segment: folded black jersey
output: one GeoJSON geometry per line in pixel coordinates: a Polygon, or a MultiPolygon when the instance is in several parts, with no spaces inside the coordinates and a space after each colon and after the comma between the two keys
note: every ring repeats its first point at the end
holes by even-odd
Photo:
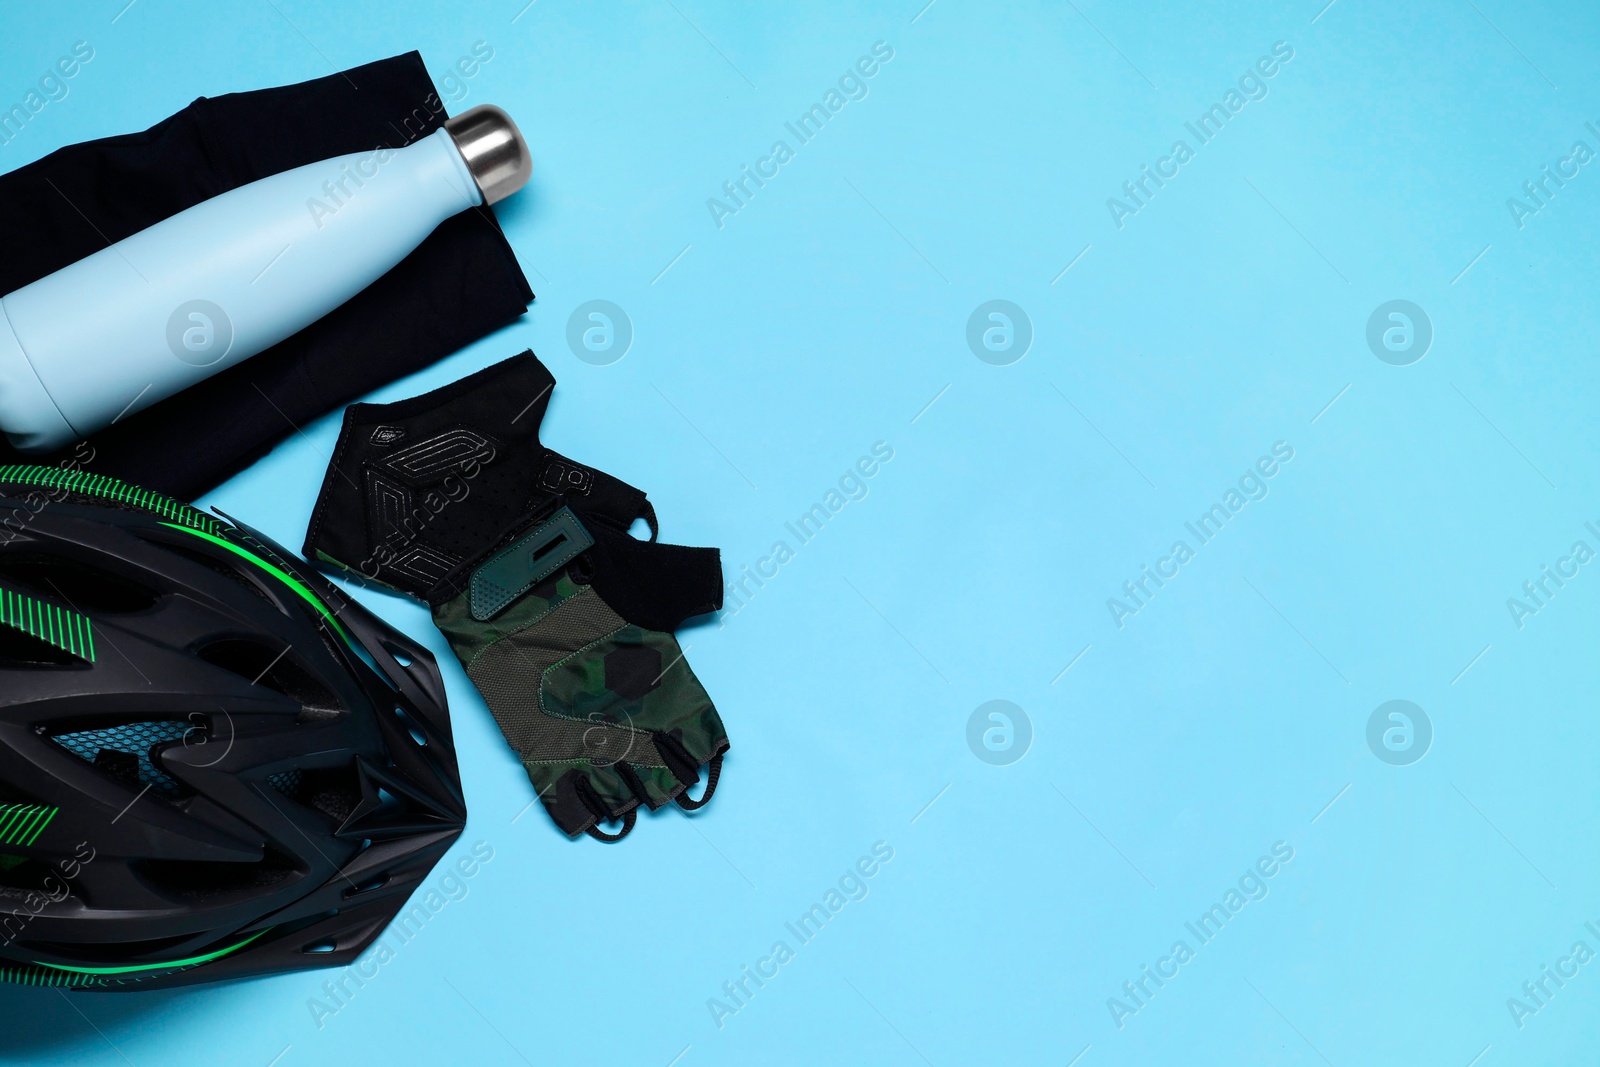
{"type": "MultiPolygon", "coordinates": [[[[66,463],[190,500],[235,474],[302,425],[384,384],[412,373],[519,317],[534,296],[490,209],[481,206],[448,219],[406,259],[346,304],[273,348],[122,421],[56,457],[22,457],[0,440],[0,465],[66,463]]],[[[336,155],[409,144],[440,128],[448,115],[417,52],[296,85],[201,99],[146,131],[73,145],[0,177],[0,295],[15,290],[201,201],[266,176],[336,155]]]]}

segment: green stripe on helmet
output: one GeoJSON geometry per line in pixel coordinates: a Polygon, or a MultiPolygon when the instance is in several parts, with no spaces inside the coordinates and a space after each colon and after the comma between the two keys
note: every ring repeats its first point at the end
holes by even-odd
{"type": "Polygon", "coordinates": [[[53,605],[16,591],[0,586],[0,624],[23,632],[89,663],[95,662],[91,620],[79,613],[53,605]]]}
{"type": "Polygon", "coordinates": [[[330,608],[311,590],[292,575],[244,548],[216,535],[172,523],[162,523],[170,528],[193,535],[225,549],[248,561],[283,583],[314,608],[319,615],[331,626],[346,643],[354,647],[356,643],[346,631],[330,608]]]}
{"type": "Polygon", "coordinates": [[[0,845],[16,845],[27,846],[35,843],[60,809],[51,806],[30,804],[0,805],[0,845]]]}
{"type": "Polygon", "coordinates": [[[107,988],[132,986],[144,980],[199,966],[239,951],[270,932],[269,928],[222,949],[181,960],[148,965],[96,968],[39,963],[10,965],[0,964],[0,981],[30,986],[51,987],[107,988]]]}
{"type": "Polygon", "coordinates": [[[141,972],[178,970],[207,963],[242,949],[260,938],[271,930],[263,930],[230,946],[211,952],[181,960],[153,964],[112,967],[80,967],[50,964],[35,961],[34,965],[49,970],[81,975],[117,975],[141,972]]]}
{"type": "Polygon", "coordinates": [[[160,494],[137,488],[107,476],[32,465],[0,465],[0,485],[32,486],[88,495],[145,510],[192,528],[218,533],[230,528],[218,520],[192,507],[160,494]]]}

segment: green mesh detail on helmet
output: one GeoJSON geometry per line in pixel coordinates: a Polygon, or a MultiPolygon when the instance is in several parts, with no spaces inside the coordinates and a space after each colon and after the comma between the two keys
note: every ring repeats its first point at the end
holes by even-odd
{"type": "Polygon", "coordinates": [[[111,477],[57,468],[29,465],[2,465],[0,469],[0,485],[32,486],[93,496],[148,511],[186,526],[213,533],[220,533],[230,529],[226,525],[198,510],[161,494],[131,486],[111,477]]]}
{"type": "Polygon", "coordinates": [[[92,624],[88,618],[76,612],[56,606],[27,595],[0,587],[0,624],[24,632],[52,646],[91,663],[96,659],[92,624]]]}
{"type": "Polygon", "coordinates": [[[8,871],[20,865],[26,861],[26,857],[14,854],[0,853],[0,872],[8,871]]]}
{"type": "Polygon", "coordinates": [[[34,844],[60,810],[51,806],[28,804],[10,804],[0,806],[0,844],[28,846],[34,844]]]}

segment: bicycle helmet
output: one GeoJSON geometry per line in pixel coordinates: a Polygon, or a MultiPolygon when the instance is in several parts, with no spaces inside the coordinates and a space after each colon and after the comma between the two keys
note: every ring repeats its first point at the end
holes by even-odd
{"type": "Polygon", "coordinates": [[[302,562],[258,532],[109,478],[53,468],[0,466],[0,979],[27,984],[106,989],[151,988],[349,963],[374,941],[465,827],[465,808],[442,682],[432,654],[377,619],[302,562]]]}

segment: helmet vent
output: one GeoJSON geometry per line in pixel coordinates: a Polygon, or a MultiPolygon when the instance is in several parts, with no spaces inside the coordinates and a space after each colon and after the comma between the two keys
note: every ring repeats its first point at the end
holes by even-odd
{"type": "Polygon", "coordinates": [[[401,708],[397,707],[394,711],[395,715],[406,728],[414,742],[420,747],[426,747],[429,742],[417,723],[401,708]]]}
{"type": "Polygon", "coordinates": [[[259,862],[230,862],[146,860],[133,864],[135,872],[149,887],[171,899],[191,904],[219,904],[232,897],[257,893],[287,881],[301,873],[292,858],[269,847],[259,862]]]}
{"type": "Polygon", "coordinates": [[[235,565],[231,557],[225,560],[188,547],[163,540],[162,547],[169,552],[182,557],[211,571],[248,590],[261,600],[271,605],[279,611],[283,610],[259,585],[246,575],[244,567],[235,565]]]}
{"type": "Polygon", "coordinates": [[[268,780],[273,786],[298,803],[321,812],[338,824],[342,824],[351,814],[362,799],[360,781],[353,762],[344,766],[329,768],[312,768],[279,772],[270,776],[268,780]]]}
{"type": "Polygon", "coordinates": [[[179,719],[154,719],[119,724],[114,726],[54,734],[53,740],[77,756],[93,764],[105,774],[136,790],[145,788],[169,798],[178,798],[188,791],[155,761],[155,750],[160,746],[183,739],[190,731],[198,728],[196,722],[179,719]]]}
{"type": "Polygon", "coordinates": [[[70,653],[26,632],[0,624],[0,670],[70,667],[83,662],[70,653]]]}
{"type": "MultiPolygon", "coordinates": [[[[53,885],[54,895],[59,896],[61,879],[54,868],[35,859],[14,854],[0,853],[0,898],[9,898],[45,889],[54,877],[57,884],[53,885]]],[[[70,892],[71,882],[66,882],[70,892]]]]}
{"type": "Polygon", "coordinates": [[[61,601],[81,613],[132,613],[146,610],[154,606],[159,598],[156,592],[127,578],[115,575],[73,558],[36,552],[0,553],[0,576],[37,594],[61,601]]]}
{"type": "Polygon", "coordinates": [[[249,681],[285,695],[301,704],[303,709],[338,709],[341,705],[340,700],[327,686],[297,662],[287,648],[273,648],[259,640],[227,638],[210,643],[197,652],[203,660],[249,681]]]}
{"type": "Polygon", "coordinates": [[[372,876],[360,883],[347,888],[344,892],[344,897],[348,899],[361,894],[373,892],[387,885],[391,876],[386,872],[372,876]]]}

